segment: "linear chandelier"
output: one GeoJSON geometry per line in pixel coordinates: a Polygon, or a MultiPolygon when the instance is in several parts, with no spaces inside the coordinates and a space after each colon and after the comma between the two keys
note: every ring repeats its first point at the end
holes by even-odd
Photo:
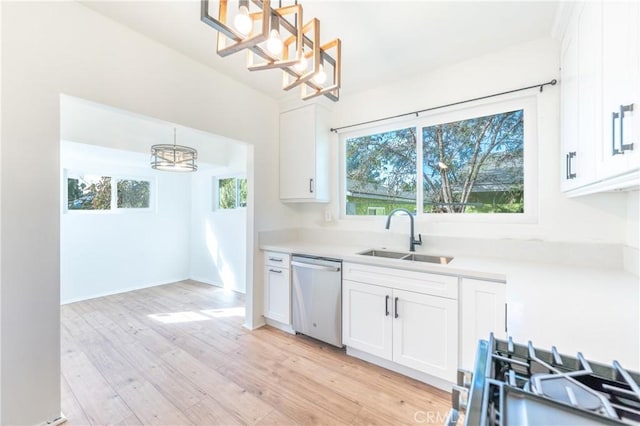
{"type": "Polygon", "coordinates": [[[151,160],[150,164],[153,169],[164,171],[183,172],[192,172],[197,171],[197,150],[189,147],[176,144],[176,130],[174,127],[174,144],[157,144],[151,146],[151,160]]]}
{"type": "Polygon", "coordinates": [[[323,44],[320,40],[320,22],[315,17],[304,23],[302,6],[295,1],[295,5],[283,6],[280,1],[277,8],[273,8],[270,0],[239,0],[237,9],[229,11],[227,0],[220,0],[217,19],[209,15],[209,0],[201,0],[201,20],[218,31],[217,38],[217,52],[222,58],[245,49],[247,56],[247,66],[250,71],[273,69],[281,69],[283,74],[282,89],[287,90],[301,86],[301,99],[306,100],[320,96],[324,96],[333,101],[338,101],[341,82],[341,40],[337,38],[323,44]]]}

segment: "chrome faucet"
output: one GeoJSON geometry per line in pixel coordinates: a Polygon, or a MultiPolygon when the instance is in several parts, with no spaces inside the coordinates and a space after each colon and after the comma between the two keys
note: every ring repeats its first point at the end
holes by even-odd
{"type": "Polygon", "coordinates": [[[419,239],[417,241],[414,236],[414,218],[411,212],[404,208],[396,208],[391,211],[388,215],[385,228],[388,229],[390,228],[391,218],[395,213],[400,212],[405,212],[410,218],[410,251],[413,252],[415,251],[415,245],[422,245],[422,241],[420,233],[418,235],[419,239]]]}

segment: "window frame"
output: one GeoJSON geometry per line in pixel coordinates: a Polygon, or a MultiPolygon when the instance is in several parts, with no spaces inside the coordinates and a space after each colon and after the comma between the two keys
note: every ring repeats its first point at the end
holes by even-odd
{"type": "MultiPolygon", "coordinates": [[[[232,174],[228,175],[213,176],[212,180],[212,212],[225,212],[236,211],[240,209],[246,209],[246,205],[241,207],[239,204],[239,181],[242,179],[247,180],[246,174],[232,174]],[[231,208],[221,208],[219,202],[220,204],[220,181],[226,179],[235,179],[236,185],[236,199],[235,207],[231,208]]],[[[248,194],[247,197],[246,203],[248,203],[248,194]]]]}
{"type": "Polygon", "coordinates": [[[64,169],[63,174],[63,178],[62,205],[64,214],[117,214],[138,213],[155,212],[156,208],[155,203],[156,177],[146,176],[110,173],[101,171],[91,170],[64,169]],[[111,178],[111,197],[109,209],[68,209],[68,179],[85,175],[93,175],[111,178]],[[149,207],[139,208],[135,208],[117,207],[117,183],[122,180],[144,181],[149,182],[150,189],[149,194],[149,207]]]}
{"type": "Polygon", "coordinates": [[[385,124],[363,128],[348,132],[341,133],[339,137],[339,198],[340,218],[344,220],[375,220],[381,216],[373,215],[346,215],[346,140],[363,136],[387,132],[403,128],[415,127],[416,135],[417,164],[416,173],[416,218],[424,217],[433,222],[460,222],[517,223],[536,223],[538,219],[538,124],[537,95],[511,97],[503,100],[479,103],[463,108],[447,108],[417,117],[394,120],[385,124]],[[423,175],[419,172],[423,166],[423,128],[435,125],[486,116],[514,110],[523,110],[523,138],[524,200],[525,212],[518,213],[424,213],[423,175]]]}

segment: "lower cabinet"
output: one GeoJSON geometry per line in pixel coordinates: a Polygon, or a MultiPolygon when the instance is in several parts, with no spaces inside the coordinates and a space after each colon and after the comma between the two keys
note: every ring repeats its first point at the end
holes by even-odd
{"type": "Polygon", "coordinates": [[[460,285],[461,336],[460,369],[473,370],[478,341],[488,339],[490,333],[494,333],[495,338],[506,339],[507,332],[506,316],[507,312],[506,297],[506,284],[467,278],[462,278],[460,285]]]}
{"type": "Polygon", "coordinates": [[[413,369],[453,382],[456,378],[458,355],[458,300],[448,298],[348,280],[343,280],[343,342],[348,346],[413,369]]]}
{"type": "Polygon", "coordinates": [[[265,259],[265,292],[264,297],[265,303],[264,312],[264,316],[269,319],[276,321],[285,325],[291,325],[291,285],[289,264],[290,259],[289,254],[271,252],[267,252],[265,259]]]}

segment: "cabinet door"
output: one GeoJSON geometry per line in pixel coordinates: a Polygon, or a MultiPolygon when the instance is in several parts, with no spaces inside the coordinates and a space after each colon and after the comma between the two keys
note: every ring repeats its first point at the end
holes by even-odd
{"type": "Polygon", "coordinates": [[[463,369],[473,370],[478,341],[482,339],[487,340],[491,332],[498,338],[505,339],[507,335],[506,328],[506,287],[505,283],[499,283],[463,278],[461,282],[461,297],[460,301],[461,315],[461,342],[460,365],[463,369]]]}
{"type": "Polygon", "coordinates": [[[316,184],[316,168],[315,151],[316,129],[316,108],[313,104],[297,109],[282,113],[280,119],[280,198],[284,200],[293,199],[301,200],[306,199],[311,200],[315,198],[316,184]]]}
{"type": "Polygon", "coordinates": [[[452,382],[456,381],[458,354],[458,304],[457,300],[398,290],[394,290],[393,351],[393,361],[406,366],[452,382]]]}
{"type": "Polygon", "coordinates": [[[603,103],[602,118],[602,143],[599,152],[601,160],[600,167],[600,177],[605,178],[619,175],[639,167],[640,163],[640,147],[638,139],[640,124],[640,54],[639,49],[640,3],[636,1],[605,1],[602,5],[602,78],[603,103]]]}
{"type": "Polygon", "coordinates": [[[352,348],[358,349],[385,359],[392,360],[392,290],[385,287],[360,283],[347,280],[343,280],[343,343],[352,348]]]}
{"type": "Polygon", "coordinates": [[[574,14],[570,22],[563,40],[561,51],[561,71],[560,75],[561,89],[561,113],[562,131],[561,135],[562,145],[562,165],[561,186],[563,190],[568,190],[576,186],[577,174],[573,166],[576,162],[578,137],[578,60],[577,15],[574,14]]]}
{"type": "Polygon", "coordinates": [[[265,266],[265,317],[288,325],[291,323],[290,318],[290,282],[289,269],[272,266],[265,266]]]}

